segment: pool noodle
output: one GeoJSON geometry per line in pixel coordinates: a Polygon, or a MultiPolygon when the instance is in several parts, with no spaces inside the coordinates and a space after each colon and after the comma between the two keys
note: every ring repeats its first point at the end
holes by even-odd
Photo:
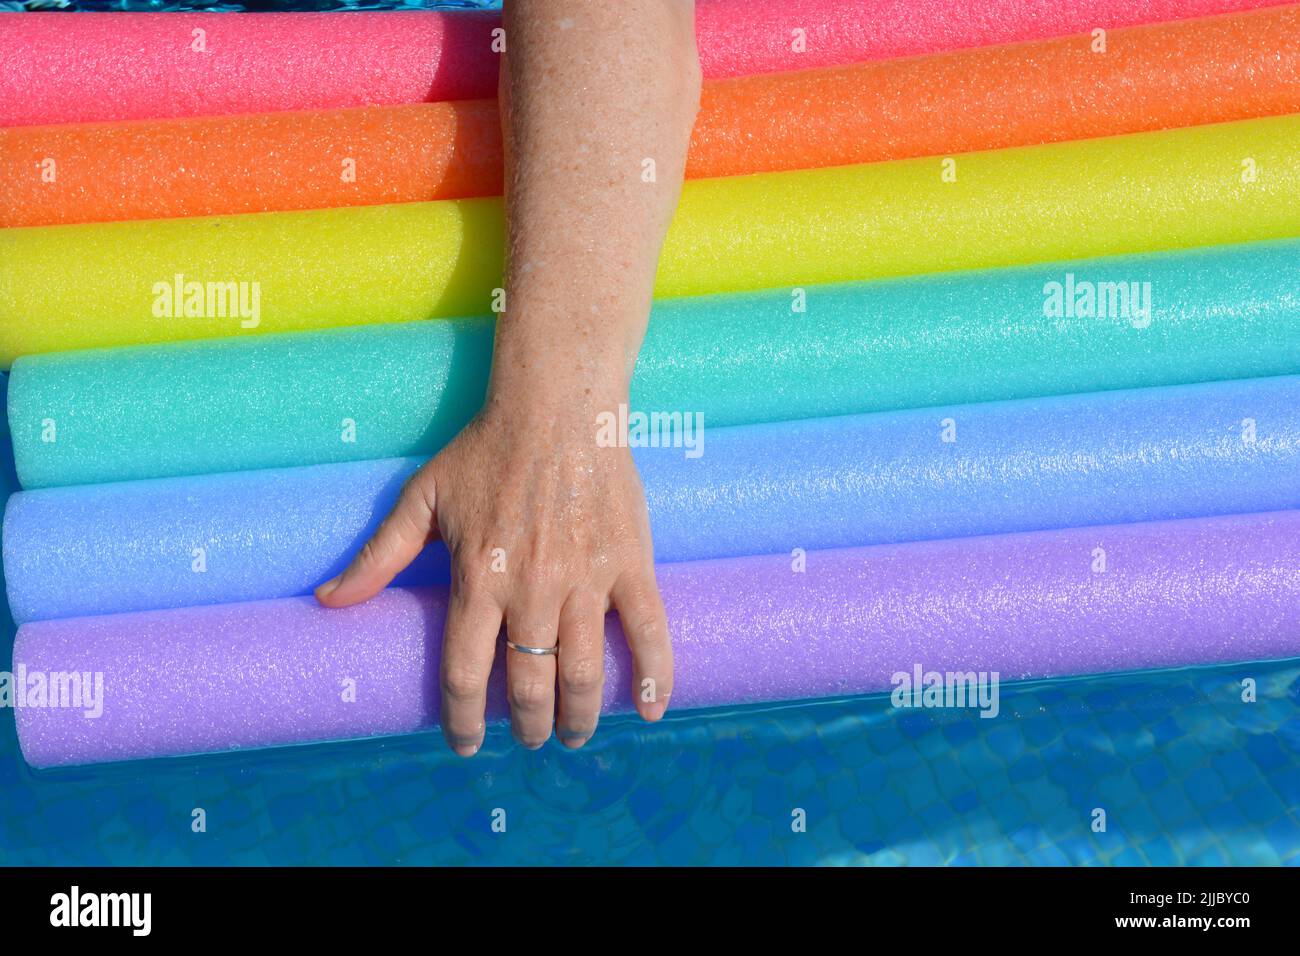
{"type": "MultiPolygon", "coordinates": [[[[0,126],[312,109],[480,98],[495,96],[498,66],[491,39],[500,21],[495,13],[459,11],[342,12],[338,13],[104,13],[0,15],[0,126]]],[[[1033,39],[1278,5],[1276,0],[1077,0],[1069,4],[1031,4],[1015,0],[837,0],[700,0],[696,7],[696,33],[702,69],[707,78],[785,71],[1033,39]]]]}
{"type": "MultiPolygon", "coordinates": [[[[648,411],[699,410],[709,427],[1106,390],[1300,373],[1300,240],[1284,240],[1180,252],[809,288],[799,313],[788,290],[659,301],[655,306],[633,379],[631,406],[648,411]],[[1149,283],[1150,315],[1044,315],[1046,286],[1149,283]]],[[[484,318],[380,326],[29,356],[12,367],[10,414],[19,479],[31,488],[430,454],[450,440],[482,404],[492,348],[492,322],[484,318]]]]}
{"type": "MultiPolygon", "coordinates": [[[[709,429],[695,458],[686,446],[632,449],[646,492],[657,561],[671,562],[1115,523],[1300,508],[1300,375],[709,429]]],[[[20,623],[34,620],[302,595],[342,569],[390,508],[404,480],[422,460],[409,458],[25,491],[12,496],[4,520],[4,556],[11,609],[20,623]]],[[[440,544],[427,549],[399,584],[446,582],[448,554],[440,544]]]]}
{"type": "MultiPolygon", "coordinates": [[[[1300,513],[1282,512],[808,553],[802,573],[784,555],[660,566],[658,575],[675,647],[673,711],[753,702],[813,698],[893,690],[897,673],[995,673],[1003,680],[1287,657],[1300,653],[1300,513]]],[[[103,714],[89,719],[82,708],[17,707],[17,732],[24,758],[36,768],[420,731],[440,719],[436,674],[445,604],[444,592],[391,589],[363,605],[344,610],[323,609],[310,598],[24,624],[18,633],[13,660],[22,673],[103,674],[103,714]]],[[[613,617],[607,623],[603,712],[630,711],[632,675],[623,637],[613,617]]],[[[499,650],[487,710],[492,721],[505,716],[499,650]]]]}
{"type": "Polygon", "coordinates": [[[0,167],[7,182],[0,186],[0,226],[15,226],[210,215],[420,201],[500,194],[501,190],[501,144],[496,102],[470,101],[346,109],[0,129],[0,167]],[[56,162],[58,180],[45,182],[43,161],[56,162]]]}
{"type": "Polygon", "coordinates": [[[230,13],[117,11],[109,13],[80,12],[72,16],[55,13],[0,15],[0,58],[8,64],[0,81],[0,126],[297,110],[479,98],[496,95],[498,56],[492,53],[492,31],[500,26],[499,14],[478,11],[230,13]]]}
{"type": "MultiPolygon", "coordinates": [[[[6,373],[0,372],[0,408],[6,412],[3,416],[6,420],[0,423],[0,509],[4,508],[10,495],[19,488],[15,470],[12,443],[9,439],[9,431],[7,422],[7,400],[9,377],[6,373]]],[[[0,559],[0,630],[6,641],[13,635],[15,626],[8,607],[7,596],[7,587],[4,577],[3,561],[0,559]]]]}
{"type": "MultiPolygon", "coordinates": [[[[1117,30],[1098,54],[1089,35],[936,55],[708,82],[704,89],[686,169],[688,178],[705,178],[986,150],[1300,112],[1300,5],[1117,30]]],[[[463,101],[365,108],[0,129],[0,226],[27,226],[335,207],[499,195],[502,187],[500,126],[495,101],[463,101]],[[49,182],[49,162],[56,163],[57,178],[49,182]]]]}
{"type": "Polygon", "coordinates": [[[1238,14],[1133,27],[1109,32],[1104,53],[1094,52],[1090,34],[784,74],[741,77],[705,85],[687,175],[708,177],[886,161],[920,156],[946,155],[1216,123],[1300,112],[1300,4],[1238,14]]]}
{"type": "Polygon", "coordinates": [[[330,110],[192,117],[172,119],[0,128],[0,226],[26,226],[243,213],[436,200],[501,194],[502,179],[500,122],[495,101],[477,100],[330,110]],[[46,163],[53,163],[57,178],[50,183],[46,163]]]}
{"type": "MultiPolygon", "coordinates": [[[[963,155],[956,161],[931,158],[688,182],[662,252],[655,291],[660,298],[796,286],[1300,236],[1300,115],[963,155]]],[[[501,276],[502,226],[499,199],[472,199],[237,216],[0,229],[0,363],[7,367],[19,355],[93,347],[477,314],[489,312],[501,276]],[[215,299],[202,317],[165,318],[176,275],[195,283],[243,283],[247,318],[222,316],[215,299]],[[253,288],[259,290],[259,310],[251,310],[253,288]]]]}

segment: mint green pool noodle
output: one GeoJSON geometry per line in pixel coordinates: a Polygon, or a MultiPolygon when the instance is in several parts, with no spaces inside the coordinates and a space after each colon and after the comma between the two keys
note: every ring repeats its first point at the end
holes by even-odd
{"type": "MultiPolygon", "coordinates": [[[[10,496],[18,487],[13,461],[12,446],[8,439],[7,408],[8,374],[0,371],[0,409],[6,413],[0,414],[0,513],[6,507],[10,496]]],[[[0,647],[7,645],[8,639],[13,635],[15,626],[10,611],[7,598],[7,586],[4,575],[3,562],[0,560],[0,636],[0,647]]],[[[5,666],[4,652],[0,650],[0,667],[5,666]]]]}
{"type": "MultiPolygon", "coordinates": [[[[1198,250],[883,281],[657,302],[634,377],[632,406],[647,411],[703,412],[706,427],[1138,387],[1300,373],[1300,240],[1282,240],[1198,250]],[[1100,317],[1062,308],[1049,317],[1051,282],[1080,296],[1106,282],[1138,285],[1127,313],[1100,317]],[[1149,289],[1150,313],[1143,313],[1144,289],[1149,289]]],[[[9,412],[19,480],[29,488],[429,454],[454,436],[482,403],[491,353],[492,321],[484,317],[29,356],[12,366],[9,412]]]]}

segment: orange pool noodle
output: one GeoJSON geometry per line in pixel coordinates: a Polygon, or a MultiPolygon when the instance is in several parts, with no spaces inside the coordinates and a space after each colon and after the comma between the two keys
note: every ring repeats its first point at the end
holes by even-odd
{"type": "Polygon", "coordinates": [[[500,194],[502,176],[499,120],[496,101],[460,101],[407,105],[0,129],[0,226],[29,226],[372,205],[500,194]],[[43,162],[52,175],[41,176],[43,162]]]}
{"type": "Polygon", "coordinates": [[[1085,35],[806,71],[798,74],[741,77],[707,85],[692,145],[688,176],[711,177],[960,153],[1125,134],[1300,112],[1300,3],[1265,10],[1119,29],[1100,36],[1085,35]]]}

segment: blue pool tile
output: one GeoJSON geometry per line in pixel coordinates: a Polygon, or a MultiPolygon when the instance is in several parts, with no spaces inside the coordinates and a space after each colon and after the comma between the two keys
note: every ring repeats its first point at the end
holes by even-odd
{"type": "Polygon", "coordinates": [[[1184,731],[1173,714],[1157,720],[1148,726],[1156,745],[1165,745],[1183,736],[1184,731]]]}
{"type": "Polygon", "coordinates": [[[1134,776],[1140,786],[1146,789],[1152,789],[1163,783],[1168,777],[1168,769],[1163,760],[1157,755],[1153,755],[1134,764],[1131,769],[1134,776]]]}
{"type": "Polygon", "coordinates": [[[1014,782],[1023,782],[1040,778],[1045,772],[1042,760],[1035,754],[1025,754],[1013,763],[1008,769],[1008,778],[1014,782]]]}

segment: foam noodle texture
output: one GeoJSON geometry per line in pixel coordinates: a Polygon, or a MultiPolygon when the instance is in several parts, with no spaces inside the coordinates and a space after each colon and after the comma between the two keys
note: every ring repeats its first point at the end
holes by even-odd
{"type": "MultiPolygon", "coordinates": [[[[920,57],[879,61],[789,74],[743,77],[705,85],[687,169],[689,176],[707,177],[885,161],[918,156],[945,155],[1213,123],[1300,112],[1300,5],[1110,31],[1104,55],[1094,51],[1091,34],[920,57]]],[[[32,181],[33,168],[22,171],[32,181]]]]}
{"type": "MultiPolygon", "coordinates": [[[[0,424],[0,508],[4,507],[11,494],[18,489],[18,482],[15,474],[12,445],[8,438],[7,421],[0,424]]],[[[7,587],[4,580],[3,560],[0,560],[0,593],[0,613],[0,631],[7,637],[12,634],[14,626],[7,602],[7,587]]],[[[0,408],[7,406],[7,393],[9,378],[7,374],[0,372],[0,408]]]]}
{"type": "MultiPolygon", "coordinates": [[[[997,672],[1002,680],[1284,657],[1300,654],[1300,514],[1282,512],[810,553],[804,573],[793,573],[786,555],[662,566],[657,570],[675,648],[674,709],[891,690],[898,672],[997,672]],[[1105,551],[1106,572],[1094,571],[1097,548],[1105,551]]],[[[25,759],[37,768],[419,731],[439,721],[436,675],[446,598],[441,590],[390,590],[364,605],[344,610],[325,610],[309,598],[24,624],[13,652],[18,675],[53,672],[103,674],[102,715],[89,719],[82,708],[17,707],[17,733],[25,759]],[[344,701],[338,689],[355,680],[355,701],[344,701]]],[[[607,625],[604,712],[630,711],[632,674],[623,638],[613,617],[607,625]]],[[[505,715],[499,652],[487,711],[492,720],[505,715]]]]}
{"type": "MultiPolygon", "coordinates": [[[[500,19],[488,12],[394,12],[214,14],[176,12],[5,16],[0,24],[0,126],[342,107],[492,97],[496,89],[498,66],[492,40],[500,19]]],[[[706,78],[792,70],[1046,37],[1276,5],[1277,0],[1078,0],[1069,4],[1027,4],[1020,0],[948,0],[939,11],[927,0],[699,0],[696,12],[697,45],[706,78]]]]}
{"type": "MultiPolygon", "coordinates": [[[[1119,30],[1108,35],[1105,55],[1094,52],[1090,35],[913,58],[708,82],[705,86],[687,164],[690,178],[864,163],[935,154],[976,151],[1300,112],[1300,5],[1119,30]]],[[[0,129],[0,227],[207,215],[435,200],[500,194],[502,182],[500,125],[493,100],[348,109],[0,129]],[[57,164],[57,179],[48,178],[50,162],[57,164]]]]}
{"type": "MultiPolygon", "coordinates": [[[[1298,115],[965,155],[958,160],[934,158],[688,182],[662,251],[655,291],[658,297],[688,296],[1300,236],[1300,119],[1298,115]]],[[[501,280],[502,226],[499,199],[472,199],[250,215],[0,230],[0,360],[7,366],[19,355],[68,349],[486,313],[501,280]]]]}
{"type": "MultiPolygon", "coordinates": [[[[674,437],[686,447],[639,447],[633,452],[646,490],[657,561],[668,562],[1110,523],[1300,508],[1300,377],[1279,377],[723,428],[674,437]]],[[[18,492],[11,498],[4,524],[4,561],[16,621],[303,595],[340,570],[391,506],[401,483],[420,459],[397,459],[18,492]]],[[[447,551],[436,545],[404,577],[404,584],[446,581],[447,551]]]]}
{"type": "Polygon", "coordinates": [[[471,101],[143,121],[0,128],[0,226],[22,226],[226,214],[420,201],[501,194],[502,179],[500,122],[495,101],[471,101]],[[51,161],[58,178],[48,178],[51,161]]]}
{"type": "MultiPolygon", "coordinates": [[[[302,594],[340,571],[395,502],[402,483],[418,464],[409,458],[324,466],[28,492],[12,496],[6,510],[3,539],[5,573],[16,621],[166,606],[174,607],[302,594]],[[71,610],[72,580],[53,590],[36,585],[43,568],[81,568],[79,610],[71,610]]],[[[398,583],[446,579],[445,551],[429,549],[398,583]]]]}
{"type": "MultiPolygon", "coordinates": [[[[632,406],[646,411],[699,410],[710,427],[1058,394],[1300,373],[1300,241],[1284,240],[1173,253],[808,288],[799,314],[788,290],[659,301],[655,307],[633,380],[632,406]],[[1079,295],[1110,283],[1125,291],[1117,311],[1103,294],[1104,315],[1079,306],[1079,295]],[[1072,307],[1052,310],[1043,292],[1054,283],[1072,307]]],[[[477,318],[32,356],[17,360],[12,375],[10,413],[19,478],[29,488],[430,454],[451,439],[482,403],[491,353],[492,322],[477,318]]]]}
{"type": "Polygon", "coordinates": [[[499,15],[484,12],[416,12],[282,13],[92,13],[7,16],[0,23],[0,57],[7,67],[0,82],[0,126],[314,109],[474,98],[495,95],[499,58],[492,53],[492,30],[500,26],[499,15]]]}
{"type": "Polygon", "coordinates": [[[491,289],[500,283],[503,235],[499,200],[476,199],[236,216],[0,230],[0,253],[7,265],[0,277],[0,361],[7,367],[17,355],[138,342],[177,340],[486,313],[491,307],[491,289]],[[188,283],[203,286],[192,310],[188,283]]]}

